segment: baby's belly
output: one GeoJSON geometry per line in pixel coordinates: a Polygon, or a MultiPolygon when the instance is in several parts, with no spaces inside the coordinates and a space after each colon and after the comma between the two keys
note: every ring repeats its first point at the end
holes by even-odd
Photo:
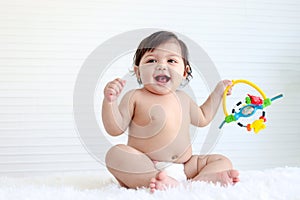
{"type": "Polygon", "coordinates": [[[189,136],[188,132],[181,132],[175,135],[170,134],[170,132],[166,133],[161,133],[157,135],[150,138],[141,138],[133,137],[129,136],[128,141],[128,145],[148,155],[151,160],[161,161],[168,162],[174,162],[181,163],[185,162],[190,158],[192,154],[192,150],[189,136]]]}
{"type": "Polygon", "coordinates": [[[146,153],[149,157],[152,160],[164,162],[165,162],[184,163],[189,160],[192,155],[192,150],[191,145],[182,151],[176,151],[176,150],[172,153],[168,151],[163,151],[163,150],[155,152],[152,152],[146,153]]]}

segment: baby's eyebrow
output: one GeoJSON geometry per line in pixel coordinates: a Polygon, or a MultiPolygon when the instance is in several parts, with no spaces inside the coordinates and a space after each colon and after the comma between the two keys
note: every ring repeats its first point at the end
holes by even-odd
{"type": "Polygon", "coordinates": [[[146,54],[145,53],[144,58],[152,57],[155,57],[155,54],[151,53],[150,54],[146,54]]]}
{"type": "MultiPolygon", "coordinates": [[[[165,56],[170,57],[180,57],[181,59],[182,56],[176,53],[172,52],[171,52],[165,56]]],[[[145,59],[147,57],[156,56],[160,54],[158,53],[150,52],[145,54],[145,59]]]]}
{"type": "Polygon", "coordinates": [[[170,54],[167,56],[172,57],[177,57],[181,58],[183,56],[176,54],[170,54]]]}
{"type": "Polygon", "coordinates": [[[160,48],[156,48],[158,49],[154,49],[153,51],[149,51],[144,54],[143,58],[146,59],[149,57],[155,57],[159,56],[160,53],[154,51],[156,50],[163,50],[167,52],[168,53],[164,56],[168,57],[179,58],[177,59],[183,58],[182,55],[176,52],[166,49],[160,48]]]}

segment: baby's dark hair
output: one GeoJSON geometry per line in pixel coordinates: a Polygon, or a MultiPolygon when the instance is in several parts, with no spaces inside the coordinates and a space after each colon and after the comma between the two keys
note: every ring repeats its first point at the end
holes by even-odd
{"type": "Polygon", "coordinates": [[[181,52],[184,64],[186,67],[188,64],[189,68],[187,70],[185,67],[185,71],[187,74],[186,81],[189,82],[192,77],[192,70],[189,63],[188,58],[188,51],[187,47],[184,42],[177,37],[174,33],[166,31],[159,31],[154,33],[142,40],[138,47],[136,51],[133,59],[136,66],[139,66],[141,60],[145,53],[150,51],[151,53],[158,46],[170,40],[171,39],[175,39],[179,44],[181,48],[181,52]]]}

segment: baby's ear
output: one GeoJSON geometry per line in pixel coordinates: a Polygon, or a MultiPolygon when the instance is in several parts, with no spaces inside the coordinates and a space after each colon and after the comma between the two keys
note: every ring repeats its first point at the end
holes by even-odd
{"type": "Polygon", "coordinates": [[[140,76],[139,67],[135,65],[134,66],[134,71],[138,79],[140,76]]]}
{"type": "Polygon", "coordinates": [[[134,66],[134,72],[136,76],[137,80],[137,81],[141,86],[142,82],[140,75],[139,67],[135,65],[134,66]]]}
{"type": "Polygon", "coordinates": [[[186,65],[184,71],[183,77],[186,78],[188,75],[190,71],[190,66],[188,65],[186,65]]]}

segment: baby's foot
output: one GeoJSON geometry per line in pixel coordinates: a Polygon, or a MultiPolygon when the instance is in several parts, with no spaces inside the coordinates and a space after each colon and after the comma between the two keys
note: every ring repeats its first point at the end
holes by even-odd
{"type": "Polygon", "coordinates": [[[222,186],[227,186],[228,184],[232,184],[231,185],[236,183],[239,182],[239,172],[236,170],[226,170],[228,171],[217,172],[219,173],[206,174],[197,176],[194,180],[204,181],[206,182],[221,183],[222,186]]]}
{"type": "Polygon", "coordinates": [[[149,186],[150,190],[151,194],[152,193],[156,190],[164,190],[168,187],[175,187],[179,185],[178,181],[173,178],[172,178],[168,176],[167,175],[165,171],[162,171],[158,173],[155,178],[152,178],[149,186]]]}

